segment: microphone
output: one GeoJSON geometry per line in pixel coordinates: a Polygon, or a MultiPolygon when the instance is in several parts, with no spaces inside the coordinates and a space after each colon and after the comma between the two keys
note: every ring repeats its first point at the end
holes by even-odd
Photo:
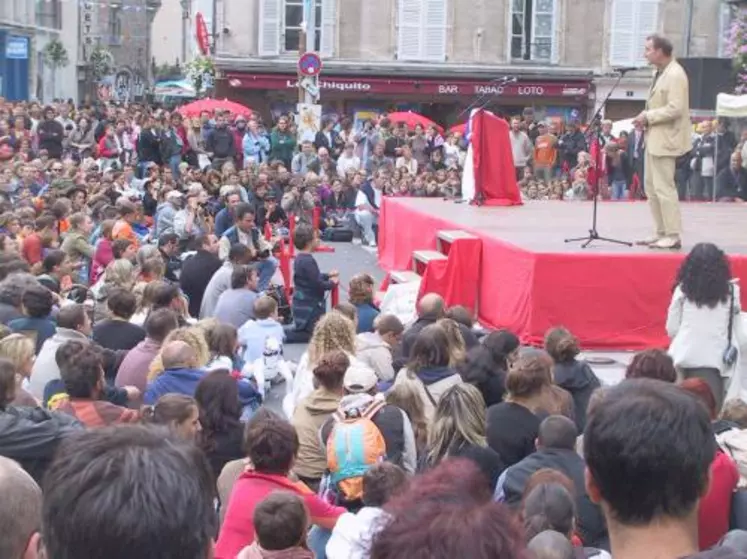
{"type": "Polygon", "coordinates": [[[627,66],[629,67],[616,67],[611,70],[616,73],[625,74],[625,73],[633,71],[643,70],[645,68],[639,67],[627,66]]]}

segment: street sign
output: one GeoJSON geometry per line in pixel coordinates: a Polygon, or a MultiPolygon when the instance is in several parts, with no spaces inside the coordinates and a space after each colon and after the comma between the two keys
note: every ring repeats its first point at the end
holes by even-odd
{"type": "Polygon", "coordinates": [[[319,87],[317,81],[314,77],[305,77],[301,79],[300,86],[306,91],[313,97],[318,99],[319,93],[319,87]]]}
{"type": "Polygon", "coordinates": [[[322,69],[322,61],[318,54],[311,52],[307,52],[302,54],[298,62],[298,70],[301,76],[318,76],[322,69]]]}

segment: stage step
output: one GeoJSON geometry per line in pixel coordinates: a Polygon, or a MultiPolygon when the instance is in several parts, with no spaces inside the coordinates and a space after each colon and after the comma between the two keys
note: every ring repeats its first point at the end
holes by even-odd
{"type": "Polygon", "coordinates": [[[413,251],[412,260],[413,272],[421,276],[423,274],[429,262],[438,261],[443,261],[447,260],[447,256],[440,252],[432,250],[420,250],[416,251],[413,251]]]}
{"type": "Polygon", "coordinates": [[[421,280],[421,276],[413,271],[409,270],[402,270],[400,271],[394,271],[390,273],[390,279],[391,283],[398,284],[413,282],[421,280]]]}
{"type": "Polygon", "coordinates": [[[447,255],[450,248],[453,243],[458,240],[471,240],[478,241],[479,238],[463,230],[441,230],[437,232],[437,251],[447,255]]]}

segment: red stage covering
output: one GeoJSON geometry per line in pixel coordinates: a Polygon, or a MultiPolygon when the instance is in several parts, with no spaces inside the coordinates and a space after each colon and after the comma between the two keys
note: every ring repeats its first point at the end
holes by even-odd
{"type": "MultiPolygon", "coordinates": [[[[413,250],[436,249],[436,233],[440,230],[462,229],[482,238],[481,273],[479,279],[479,321],[488,328],[506,328],[519,335],[525,343],[540,344],[548,328],[559,325],[569,328],[579,339],[583,347],[603,349],[637,349],[668,346],[665,323],[673,281],[684,254],[629,252],[622,253],[576,252],[556,253],[538,252],[503,241],[474,227],[467,227],[421,210],[404,199],[385,198],[380,221],[379,263],[387,271],[409,269],[413,250]]],[[[747,282],[747,257],[731,257],[734,276],[747,282]]],[[[492,219],[499,220],[507,215],[502,210],[479,210],[497,212],[492,219]]],[[[462,266],[473,266],[472,262],[464,262],[462,266]]],[[[746,295],[741,303],[745,309],[746,295]]]]}
{"type": "Polygon", "coordinates": [[[478,110],[471,119],[471,151],[473,158],[473,171],[476,196],[481,193],[484,197],[484,204],[488,206],[502,206],[521,205],[522,201],[516,179],[515,170],[509,136],[509,127],[505,120],[494,115],[484,110],[478,110]]]}
{"type": "Polygon", "coordinates": [[[457,239],[450,246],[447,260],[437,260],[429,262],[422,279],[418,299],[427,293],[434,292],[441,294],[448,306],[462,305],[473,312],[477,309],[477,296],[481,272],[480,264],[481,260],[481,243],[479,239],[457,239]]]}

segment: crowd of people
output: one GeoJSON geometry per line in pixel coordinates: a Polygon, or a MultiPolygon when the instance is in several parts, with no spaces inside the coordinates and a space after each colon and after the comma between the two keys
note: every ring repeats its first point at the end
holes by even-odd
{"type": "MultiPolygon", "coordinates": [[[[0,558],[282,559],[531,558],[745,558],[744,510],[747,416],[738,369],[741,328],[739,297],[725,254],[713,245],[698,245],[686,259],[675,282],[667,323],[672,348],[637,353],[619,386],[602,386],[571,332],[561,327],[548,330],[543,349],[525,348],[511,331],[481,332],[468,308],[450,307],[434,292],[420,298],[412,324],[376,307],[374,278],[362,272],[348,281],[345,301],[328,310],[327,294],[341,282],[339,272],[321,271],[314,254],[320,230],[354,222],[367,243],[376,244],[376,218],[382,195],[402,185],[458,183],[460,138],[442,139],[435,129],[411,133],[394,122],[368,123],[357,136],[328,122],[314,141],[297,146],[290,121],[284,116],[268,136],[259,121],[205,114],[183,126],[181,115],[139,106],[80,109],[0,102],[0,140],[2,205],[0,247],[0,558]],[[294,244],[292,293],[283,288],[275,253],[286,240],[294,244]],[[268,391],[286,385],[281,411],[272,411],[265,402],[268,391]],[[285,360],[284,345],[309,342],[298,364],[285,360]]],[[[526,135],[535,128],[525,112],[526,135]]],[[[518,172],[528,175],[528,158],[518,172]]]]}

